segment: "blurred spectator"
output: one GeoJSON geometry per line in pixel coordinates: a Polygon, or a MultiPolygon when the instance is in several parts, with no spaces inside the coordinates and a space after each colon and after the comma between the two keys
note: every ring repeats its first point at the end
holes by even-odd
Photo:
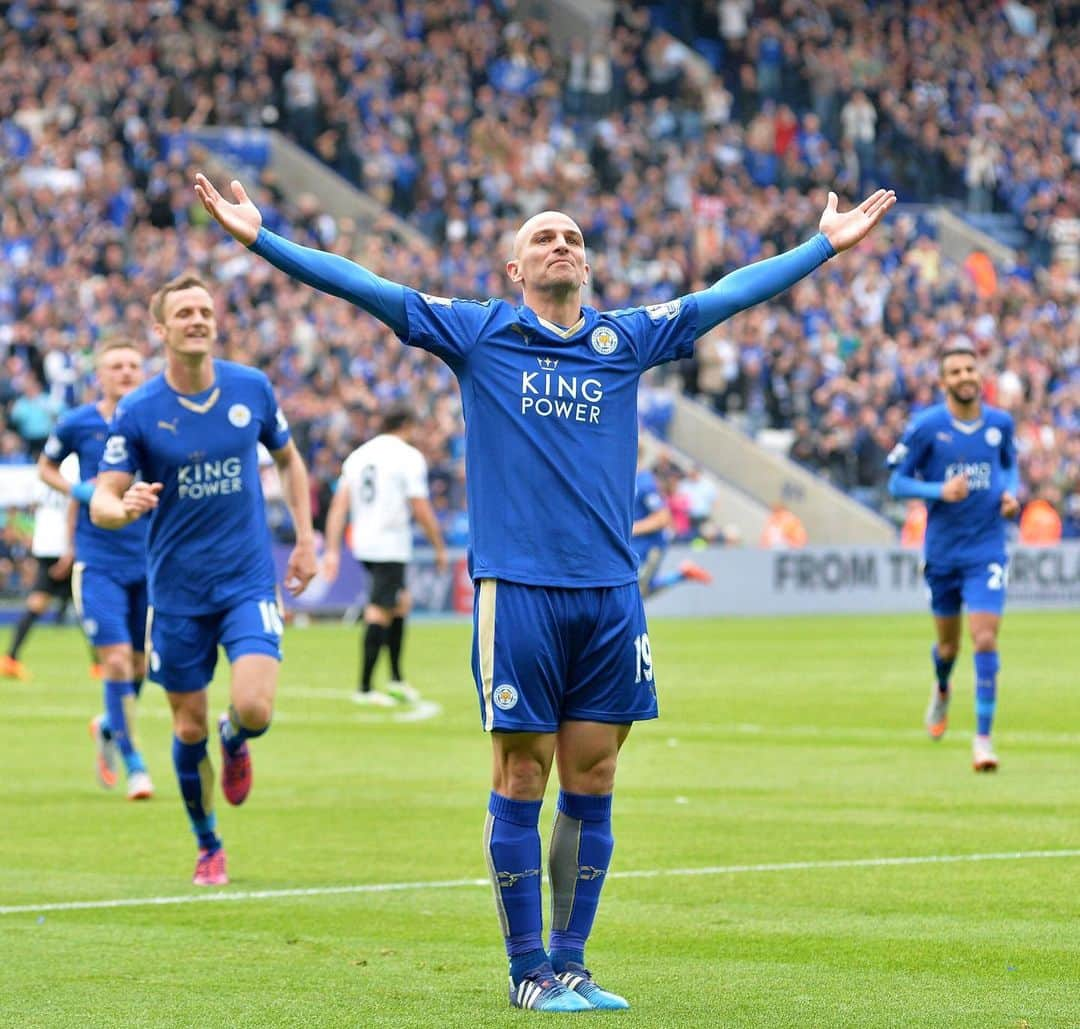
{"type": "Polygon", "coordinates": [[[759,544],[764,549],[796,549],[804,547],[808,541],[807,533],[800,519],[780,502],[776,502],[772,506],[761,533],[759,544]]]}
{"type": "Polygon", "coordinates": [[[705,476],[699,466],[692,463],[676,488],[676,493],[686,500],[686,510],[690,525],[690,536],[702,536],[702,529],[712,518],[714,505],[718,496],[715,484],[705,476]]]}
{"type": "Polygon", "coordinates": [[[12,405],[9,414],[9,422],[26,443],[29,460],[36,460],[62,409],[62,401],[46,394],[35,374],[27,373],[16,385],[21,392],[12,405]]]}
{"type": "Polygon", "coordinates": [[[927,518],[927,508],[923,501],[916,499],[910,499],[906,501],[905,508],[906,513],[900,533],[900,545],[905,548],[921,550],[924,544],[927,518]]]}
{"type": "Polygon", "coordinates": [[[1055,507],[1048,499],[1040,496],[1024,505],[1019,524],[1019,534],[1020,542],[1029,546],[1048,546],[1058,544],[1062,538],[1062,520],[1055,507]]]}
{"type": "MultiPolygon", "coordinates": [[[[390,221],[363,233],[349,218],[333,219],[313,197],[286,204],[269,169],[254,190],[269,227],[345,255],[397,281],[421,281],[441,295],[514,297],[501,271],[513,229],[529,213],[552,206],[581,211],[593,269],[591,302],[600,308],[664,302],[792,245],[813,232],[827,189],[884,181],[920,204],[944,199],[1017,215],[1031,236],[1030,252],[980,285],[945,260],[929,215],[897,216],[855,261],[833,264],[772,303],[719,326],[678,369],[650,372],[641,414],[663,432],[664,397],[680,384],[751,434],[763,428],[794,432],[793,457],[873,503],[872,456],[893,444],[907,418],[936,399],[936,349],[953,332],[975,339],[993,391],[1015,416],[1027,498],[1048,483],[1057,489],[1068,534],[1080,476],[1078,277],[1078,28],[1066,5],[1032,6],[1019,29],[1014,5],[784,4],[781,22],[754,19],[753,0],[618,5],[609,36],[557,46],[544,23],[506,3],[373,1],[362,4],[15,5],[0,64],[0,360],[0,426],[34,434],[45,420],[37,404],[13,421],[17,381],[36,375],[50,399],[66,406],[92,397],[91,352],[102,335],[120,331],[142,342],[154,371],[161,355],[141,308],[161,280],[190,267],[217,281],[226,354],[270,372],[324,505],[342,457],[369,434],[379,405],[409,396],[425,411],[425,454],[433,477],[447,483],[445,519],[462,521],[460,401],[452,378],[436,360],[402,347],[381,326],[227,249],[193,200],[187,170],[197,157],[193,135],[204,126],[277,126],[413,224],[429,242],[403,239],[390,221]],[[721,80],[700,75],[686,47],[670,35],[704,27],[722,40],[721,80]],[[876,411],[877,427],[863,424],[863,409],[876,411]],[[678,15],[655,26],[666,7],[678,15]]],[[[27,460],[32,443],[0,433],[0,461],[27,460]]]]}

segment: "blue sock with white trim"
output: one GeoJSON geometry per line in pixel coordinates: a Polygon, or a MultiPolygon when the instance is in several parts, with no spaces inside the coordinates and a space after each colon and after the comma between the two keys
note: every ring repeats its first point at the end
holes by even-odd
{"type": "Polygon", "coordinates": [[[976,733],[980,735],[990,735],[996,707],[996,678],[1000,667],[999,656],[995,650],[990,652],[976,652],[974,656],[975,674],[975,700],[977,723],[976,733]]]}

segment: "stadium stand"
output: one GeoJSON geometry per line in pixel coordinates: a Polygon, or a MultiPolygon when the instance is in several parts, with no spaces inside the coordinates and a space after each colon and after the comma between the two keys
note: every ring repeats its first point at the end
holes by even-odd
{"type": "MultiPolygon", "coordinates": [[[[433,358],[396,345],[383,327],[247,258],[208,224],[188,181],[203,129],[229,126],[251,130],[226,158],[257,169],[256,198],[271,225],[304,242],[353,256],[379,273],[447,295],[509,295],[500,260],[521,217],[548,206],[577,213],[592,249],[592,303],[606,308],[666,300],[794,244],[812,232],[829,186],[851,195],[880,181],[896,186],[911,205],[853,261],[833,265],[774,303],[734,318],[700,342],[696,358],[652,377],[648,387],[679,389],[899,524],[905,515],[885,502],[883,460],[909,415],[935,398],[936,347],[956,334],[971,338],[988,368],[987,397],[1017,417],[1026,495],[1050,500],[1062,516],[1064,537],[1080,534],[1078,243],[1077,4],[1008,5],[987,14],[979,3],[783,3],[781,26],[744,2],[617,4],[610,31],[583,43],[556,43],[543,18],[515,16],[513,5],[459,0],[228,4],[219,0],[137,5],[0,3],[6,24],[0,58],[0,361],[0,463],[29,462],[60,410],[87,397],[92,345],[106,333],[128,334],[159,362],[144,305],[158,282],[189,267],[218,281],[226,353],[270,372],[313,472],[317,511],[323,512],[342,456],[371,430],[379,403],[406,395],[422,402],[434,502],[450,538],[464,538],[460,408],[451,375],[433,358]],[[282,194],[259,131],[283,132],[418,233],[398,233],[390,216],[364,231],[353,219],[331,216],[315,196],[282,194]],[[1022,247],[1015,265],[952,262],[937,239],[932,204],[943,202],[1022,247]]],[[[4,517],[0,581],[20,578],[19,518],[4,517]]],[[[663,436],[663,412],[644,410],[647,427],[663,436]]]]}

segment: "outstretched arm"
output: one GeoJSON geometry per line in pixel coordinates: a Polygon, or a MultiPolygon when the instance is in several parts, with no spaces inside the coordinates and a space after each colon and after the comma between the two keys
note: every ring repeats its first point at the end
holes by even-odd
{"type": "Polygon", "coordinates": [[[880,189],[850,211],[839,213],[837,195],[830,191],[826,208],[819,222],[819,233],[805,243],[785,253],[737,270],[708,289],[694,294],[698,307],[697,336],[702,335],[726,319],[789,288],[833,256],[853,246],[867,235],[880,221],[897,200],[893,191],[880,189]]]}
{"type": "Polygon", "coordinates": [[[966,475],[958,474],[942,482],[927,481],[903,474],[899,469],[892,473],[888,482],[889,494],[898,499],[907,499],[916,498],[926,500],[940,500],[950,503],[957,502],[966,498],[969,491],[966,475]]]}
{"type": "Polygon", "coordinates": [[[407,334],[404,287],[378,276],[348,259],[294,243],[272,233],[262,226],[262,216],[238,179],[230,183],[236,203],[226,200],[202,173],[197,173],[194,189],[205,208],[233,237],[285,273],[315,288],[348,301],[368,312],[401,335],[407,334]]]}

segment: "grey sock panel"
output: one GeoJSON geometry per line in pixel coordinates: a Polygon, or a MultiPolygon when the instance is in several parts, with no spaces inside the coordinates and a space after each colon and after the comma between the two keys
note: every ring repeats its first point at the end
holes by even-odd
{"type": "Polygon", "coordinates": [[[568,926],[573,908],[579,873],[579,859],[582,822],[560,810],[555,815],[549,849],[549,874],[552,896],[552,909],[551,930],[564,932],[568,926]]]}

